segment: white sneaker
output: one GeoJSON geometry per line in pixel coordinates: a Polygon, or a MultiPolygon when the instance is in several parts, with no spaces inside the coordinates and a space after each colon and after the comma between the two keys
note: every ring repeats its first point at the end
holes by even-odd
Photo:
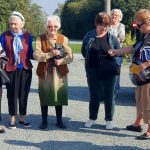
{"type": "Polygon", "coordinates": [[[106,129],[111,130],[109,129],[113,129],[113,126],[112,121],[106,121],[106,129]]]}
{"type": "Polygon", "coordinates": [[[88,128],[90,128],[95,124],[95,120],[91,120],[91,119],[87,121],[84,126],[88,128]]]}

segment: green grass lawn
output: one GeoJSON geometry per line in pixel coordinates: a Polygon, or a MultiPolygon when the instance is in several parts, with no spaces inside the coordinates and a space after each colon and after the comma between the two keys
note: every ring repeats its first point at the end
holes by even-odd
{"type": "Polygon", "coordinates": [[[73,53],[80,53],[81,51],[81,44],[70,44],[70,46],[72,49],[73,53]]]}
{"type": "MultiPolygon", "coordinates": [[[[69,44],[69,45],[72,49],[73,53],[80,53],[81,49],[81,44],[69,44]]],[[[33,48],[35,48],[35,42],[33,42],[33,48]]]]}

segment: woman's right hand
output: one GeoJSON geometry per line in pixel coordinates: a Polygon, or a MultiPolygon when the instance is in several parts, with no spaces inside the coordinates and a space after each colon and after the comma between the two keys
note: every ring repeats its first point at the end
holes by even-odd
{"type": "Polygon", "coordinates": [[[53,57],[56,56],[60,55],[60,51],[56,49],[54,49],[50,52],[52,53],[53,57]]]}
{"type": "Polygon", "coordinates": [[[118,50],[113,49],[109,49],[111,50],[108,50],[108,54],[112,57],[118,55],[118,50]]]}

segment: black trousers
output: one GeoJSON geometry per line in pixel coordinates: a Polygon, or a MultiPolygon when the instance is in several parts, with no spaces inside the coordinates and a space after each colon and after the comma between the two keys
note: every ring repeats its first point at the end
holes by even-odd
{"type": "Polygon", "coordinates": [[[7,72],[8,75],[10,80],[10,83],[6,85],[7,92],[8,104],[9,114],[14,116],[17,115],[17,109],[18,99],[19,101],[19,114],[22,115],[26,115],[27,105],[28,94],[29,94],[31,82],[32,76],[32,71],[30,68],[29,70],[23,69],[22,70],[18,69],[15,71],[11,72],[7,72]]]}
{"type": "MultiPolygon", "coordinates": [[[[41,106],[42,119],[42,123],[45,124],[47,124],[48,110],[48,106],[41,106]]],[[[62,123],[62,106],[55,106],[56,116],[57,122],[58,124],[62,123]]]]}
{"type": "Polygon", "coordinates": [[[96,120],[98,116],[99,106],[100,108],[100,102],[103,101],[104,101],[105,115],[105,120],[108,121],[112,121],[113,119],[115,107],[114,90],[116,80],[116,76],[112,76],[110,75],[106,76],[105,74],[104,78],[99,71],[100,70],[94,69],[90,69],[87,80],[88,82],[89,89],[90,93],[89,112],[89,119],[96,120]]]}

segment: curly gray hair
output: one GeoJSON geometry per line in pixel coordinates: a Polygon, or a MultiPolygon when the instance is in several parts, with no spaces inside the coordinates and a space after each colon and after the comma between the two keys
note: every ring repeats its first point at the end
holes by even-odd
{"type": "Polygon", "coordinates": [[[112,15],[116,12],[119,13],[120,19],[119,21],[122,21],[123,15],[122,11],[119,9],[114,9],[110,12],[112,13],[110,15],[112,19],[112,15]]]}
{"type": "Polygon", "coordinates": [[[46,19],[45,24],[45,29],[47,29],[47,27],[49,23],[49,22],[54,21],[56,21],[58,26],[58,29],[60,29],[61,25],[61,21],[59,16],[55,15],[50,15],[52,16],[48,16],[46,19]]]}

